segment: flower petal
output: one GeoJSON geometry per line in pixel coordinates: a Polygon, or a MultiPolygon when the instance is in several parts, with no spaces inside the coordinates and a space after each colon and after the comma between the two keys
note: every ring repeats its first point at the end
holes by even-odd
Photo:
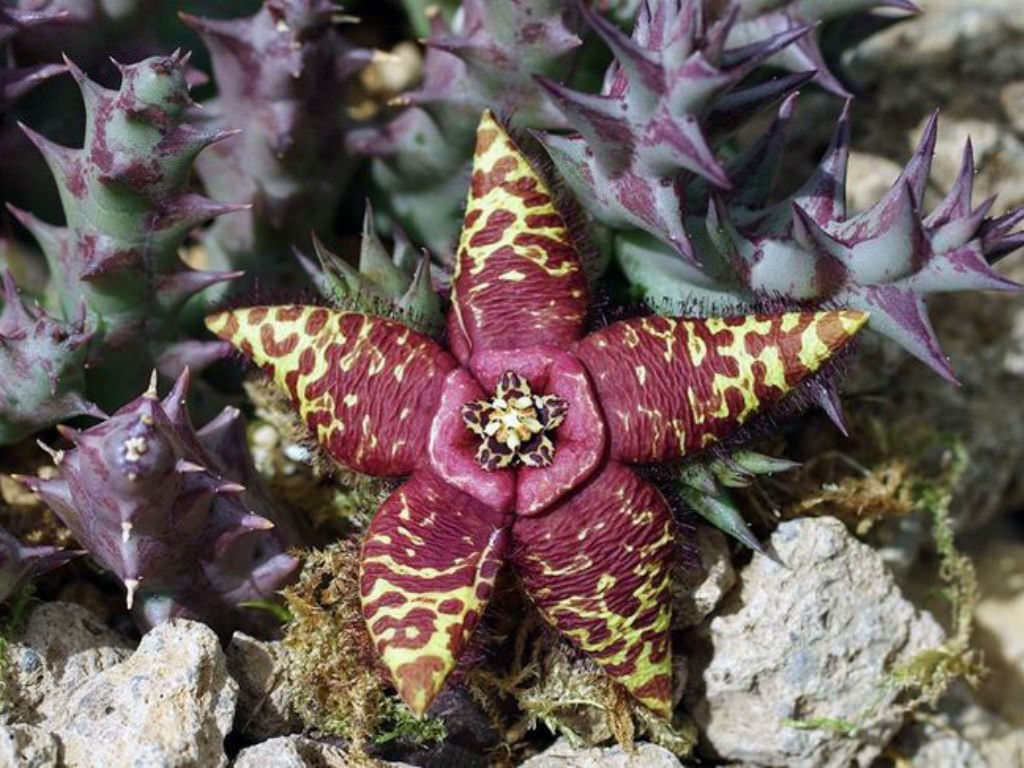
{"type": "Polygon", "coordinates": [[[362,548],[360,585],[363,613],[370,634],[395,683],[398,693],[414,712],[422,714],[443,685],[480,618],[504,558],[509,516],[492,510],[426,471],[416,473],[387,499],[369,527],[362,548]]]}
{"type": "Polygon", "coordinates": [[[526,589],[545,618],[587,653],[641,702],[662,716],[670,716],[671,673],[669,638],[670,610],[670,566],[674,556],[675,526],[665,500],[656,489],[622,464],[610,463],[586,486],[542,516],[517,518],[512,529],[514,560],[526,589]]]}
{"type": "Polygon", "coordinates": [[[290,395],[312,433],[337,462],[370,475],[401,475],[411,473],[426,452],[426,436],[439,399],[445,374],[457,364],[436,342],[394,321],[368,315],[312,306],[277,306],[235,310],[212,315],[206,321],[210,330],[227,340],[267,371],[290,395]]]}
{"type": "Polygon", "coordinates": [[[486,471],[477,461],[476,452],[482,438],[467,427],[462,416],[463,405],[484,398],[485,392],[465,369],[458,368],[450,372],[445,380],[439,407],[430,429],[429,454],[431,465],[438,476],[454,487],[496,510],[510,511],[515,498],[515,474],[510,471],[486,471]]]}
{"type": "Polygon", "coordinates": [[[619,322],[588,336],[573,350],[590,373],[609,426],[611,457],[625,462],[658,463],[678,458],[726,436],[761,408],[779,400],[847,344],[868,319],[866,312],[844,310],[701,319],[677,319],[654,316],[619,322]]]}
{"type": "Polygon", "coordinates": [[[545,343],[564,346],[580,337],[587,308],[586,281],[582,266],[563,219],[554,206],[550,190],[490,112],[485,112],[479,125],[470,190],[452,286],[452,311],[448,319],[453,351],[463,364],[473,352],[485,349],[509,349],[523,346],[523,340],[543,338],[545,343]]]}

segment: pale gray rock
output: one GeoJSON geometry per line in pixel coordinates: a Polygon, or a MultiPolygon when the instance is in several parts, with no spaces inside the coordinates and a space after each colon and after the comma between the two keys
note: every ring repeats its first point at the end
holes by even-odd
{"type": "Polygon", "coordinates": [[[23,724],[0,727],[0,768],[60,768],[60,745],[55,735],[43,729],[23,724]]]}
{"type": "Polygon", "coordinates": [[[902,167],[891,159],[861,151],[851,151],[847,172],[848,193],[847,206],[851,214],[866,211],[885,195],[901,173],[902,167]]]}
{"type": "Polygon", "coordinates": [[[913,754],[909,759],[909,765],[913,768],[998,768],[995,766],[990,766],[988,762],[975,746],[956,734],[936,733],[928,738],[913,754]]]}
{"type": "Polygon", "coordinates": [[[911,723],[902,730],[889,748],[889,752],[905,759],[907,765],[917,768],[1024,768],[1024,732],[980,704],[977,696],[965,683],[957,682],[943,697],[935,711],[926,718],[911,723]]]}
{"type": "MultiPolygon", "coordinates": [[[[321,743],[301,735],[291,735],[272,739],[242,750],[237,756],[232,768],[349,768],[354,765],[369,765],[369,760],[364,760],[357,763],[341,748],[321,743]]],[[[413,768],[407,764],[377,761],[376,764],[387,768],[413,768]]]]}
{"type": "Polygon", "coordinates": [[[234,731],[254,741],[263,741],[297,732],[303,727],[292,705],[292,698],[284,668],[285,650],[279,641],[262,641],[237,631],[225,651],[228,671],[239,686],[239,697],[235,716],[234,731]]]}
{"type": "Polygon", "coordinates": [[[343,768],[349,764],[349,758],[342,750],[324,745],[303,736],[292,735],[271,739],[242,750],[236,758],[232,768],[265,768],[269,766],[277,768],[343,768]]]}
{"type": "Polygon", "coordinates": [[[885,672],[943,641],[943,631],[929,614],[920,614],[904,599],[879,555],[850,535],[840,521],[827,518],[809,518],[782,523],[770,540],[784,566],[757,554],[741,573],[739,586],[726,597],[715,616],[694,638],[695,653],[687,704],[713,753],[728,760],[791,768],[847,768],[852,764],[867,765],[898,730],[901,719],[888,712],[895,692],[884,687],[885,672]],[[787,725],[787,720],[813,720],[820,717],[859,722],[856,736],[842,736],[829,729],[803,730],[787,725]]]}
{"type": "Polygon", "coordinates": [[[12,701],[16,718],[22,722],[37,723],[64,711],[69,693],[104,670],[123,661],[131,655],[131,647],[127,640],[110,629],[86,608],[73,603],[52,602],[38,604],[29,615],[22,636],[9,647],[12,701]]]}
{"type": "Polygon", "coordinates": [[[522,763],[520,768],[681,768],[682,764],[673,754],[663,747],[648,743],[637,743],[632,753],[619,746],[604,748],[593,748],[577,749],[571,746],[567,740],[560,739],[548,749],[522,763]]]}
{"type": "Polygon", "coordinates": [[[700,623],[714,610],[724,596],[736,584],[736,574],[732,564],[728,540],[722,532],[707,525],[699,525],[696,530],[691,545],[698,561],[694,563],[681,563],[673,580],[673,628],[678,629],[688,628],[700,623]]]}
{"type": "Polygon", "coordinates": [[[923,93],[905,93],[906,100],[934,98],[937,90],[940,94],[956,89],[956,79],[1004,82],[1019,78],[1024,68],[1024,18],[1017,3],[1004,0],[929,0],[921,5],[925,12],[866,40],[844,55],[844,65],[862,82],[873,84],[902,76],[915,76],[923,80],[923,93]]]}
{"type": "Polygon", "coordinates": [[[228,676],[224,656],[215,633],[204,624],[178,619],[158,626],[145,635],[134,654],[128,660],[106,669],[73,691],[66,701],[64,709],[47,723],[64,744],[64,757],[68,768],[178,768],[191,767],[214,768],[228,765],[222,743],[233,722],[238,685],[228,676]]]}

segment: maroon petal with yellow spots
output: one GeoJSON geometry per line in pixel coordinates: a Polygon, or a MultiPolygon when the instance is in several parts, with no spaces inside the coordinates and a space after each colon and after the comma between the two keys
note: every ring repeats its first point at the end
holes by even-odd
{"type": "Polygon", "coordinates": [[[206,322],[211,331],[229,341],[262,368],[290,395],[311,432],[337,462],[356,471],[379,476],[397,476],[410,474],[425,456],[429,427],[440,397],[445,375],[458,363],[433,340],[394,321],[363,314],[310,306],[278,306],[235,310],[210,316],[206,322]]]}
{"type": "Polygon", "coordinates": [[[844,310],[708,319],[648,317],[618,323],[584,337],[586,289],[582,266],[548,188],[491,114],[483,115],[447,319],[451,351],[393,321],[318,307],[262,307],[217,314],[207,324],[266,369],[291,396],[312,432],[338,462],[373,475],[412,475],[382,506],[365,535],[360,592],[367,626],[399,693],[414,711],[423,712],[444,684],[484,609],[498,569],[507,557],[542,614],[642,703],[658,714],[670,715],[669,573],[676,534],[670,512],[659,492],[625,465],[676,460],[727,436],[759,410],[781,399],[847,344],[866,319],[865,313],[844,310]]]}
{"type": "Polygon", "coordinates": [[[730,434],[759,410],[780,400],[843,348],[867,319],[860,311],[824,311],[700,319],[678,319],[654,316],[619,322],[588,336],[573,349],[590,373],[607,420],[612,457],[625,462],[658,463],[678,459],[730,434]]]}
{"type": "Polygon", "coordinates": [[[361,587],[363,614],[371,636],[404,701],[418,714],[422,714],[444,683],[481,616],[503,560],[510,515],[498,513],[425,471],[414,475],[385,501],[367,532],[362,548],[361,587]]]}
{"type": "Polygon", "coordinates": [[[661,715],[670,715],[671,674],[668,629],[670,622],[670,565],[674,553],[675,527],[669,509],[660,492],[623,465],[611,462],[584,488],[542,517],[518,517],[513,527],[513,549],[516,566],[526,589],[545,618],[586,652],[640,701],[661,715]]]}
{"type": "Polygon", "coordinates": [[[493,349],[517,349],[541,342],[562,347],[582,335],[587,310],[586,277],[562,215],[555,208],[550,190],[489,111],[484,113],[478,130],[471,184],[452,285],[449,330],[453,353],[465,364],[474,352],[493,349]]]}

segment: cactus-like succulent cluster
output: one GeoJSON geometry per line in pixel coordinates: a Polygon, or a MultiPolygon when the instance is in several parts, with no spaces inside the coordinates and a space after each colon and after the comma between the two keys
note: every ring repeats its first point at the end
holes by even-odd
{"type": "MultiPolygon", "coordinates": [[[[628,275],[654,299],[700,304],[719,309],[739,309],[768,299],[797,303],[826,302],[870,311],[870,327],[893,340],[947,379],[956,380],[929,322],[925,300],[929,293],[974,290],[1020,290],[1017,284],[999,275],[989,263],[1022,244],[1022,236],[1012,231],[1024,215],[1021,210],[995,219],[986,217],[994,201],[972,204],[974,164],[970,142],[965,148],[960,176],[947,195],[929,214],[922,210],[937,130],[936,116],[927,123],[915,153],[886,195],[867,211],[851,215],[846,211],[846,168],[849,150],[849,112],[844,111],[831,144],[814,175],[793,195],[774,203],[748,189],[741,199],[713,195],[704,223],[694,223],[693,232],[703,228],[700,265],[689,264],[636,237],[621,248],[620,261],[628,275]]],[[[771,176],[781,159],[778,149],[794,103],[792,96],[784,102],[769,134],[747,156],[767,168],[744,164],[750,174],[771,176]]]]}
{"type": "Polygon", "coordinates": [[[246,603],[270,599],[296,571],[297,561],[285,550],[298,542],[289,520],[267,499],[250,464],[240,412],[230,407],[199,431],[193,429],[185,407],[190,375],[185,371],[162,401],[157,395],[155,379],[148,390],[101,423],[81,431],[63,427],[60,432],[74,447],[52,451],[58,475],[52,479],[18,476],[19,480],[52,508],[92,556],[121,580],[127,591],[127,604],[143,630],[169,618],[184,617],[205,621],[226,638],[234,629],[260,626],[262,613],[246,608],[246,603]]]}
{"type": "Polygon", "coordinates": [[[93,397],[108,407],[119,405],[140,388],[154,365],[173,375],[184,359],[197,368],[225,352],[220,344],[173,346],[179,339],[174,319],[185,302],[197,292],[234,274],[192,270],[181,261],[178,250],[191,229],[218,215],[238,210],[238,206],[215,202],[193,191],[190,179],[193,161],[202,149],[232,134],[198,130],[185,119],[191,101],[185,75],[189,57],[175,54],[121,67],[122,83],[117,91],[98,86],[70,61],[66,64],[79,85],[86,106],[85,146],[79,150],[57,145],[27,127],[23,128],[44,156],[56,180],[66,218],[66,227],[54,226],[12,206],[11,211],[32,232],[42,249],[50,272],[47,306],[67,323],[85,308],[90,386],[93,397]]]}
{"type": "Polygon", "coordinates": [[[355,267],[328,249],[314,236],[313,247],[320,264],[319,269],[300,254],[299,258],[323,297],[339,308],[395,316],[417,330],[432,336],[438,336],[444,328],[444,317],[439,296],[434,287],[429,253],[425,250],[418,254],[400,228],[395,230],[393,252],[389,254],[378,234],[374,223],[372,205],[366,203],[358,262],[355,267]]]}
{"type": "Polygon", "coordinates": [[[432,13],[422,85],[395,100],[406,108],[385,124],[352,131],[346,144],[353,152],[373,157],[372,172],[379,194],[379,208],[439,258],[451,264],[455,249],[465,185],[471,161],[476,124],[481,110],[490,109],[509,116],[515,126],[525,128],[555,128],[567,125],[547,95],[535,86],[532,75],[567,71],[581,42],[582,22],[576,3],[569,0],[508,0],[498,3],[467,0],[449,23],[437,12],[432,13]]]}
{"type": "Polygon", "coordinates": [[[209,132],[244,129],[199,156],[196,169],[209,195],[218,201],[250,203],[248,211],[217,220],[204,236],[210,266],[219,269],[244,269],[249,277],[282,279],[294,265],[289,257],[291,246],[307,247],[311,232],[329,233],[341,193],[356,164],[342,149],[348,124],[345,95],[350,77],[370,60],[373,52],[347,44],[331,22],[338,9],[330,0],[268,0],[254,16],[238,19],[209,19],[183,14],[183,19],[199,33],[210,52],[218,94],[194,116],[209,132]]]}
{"type": "Polygon", "coordinates": [[[3,271],[2,304],[0,311],[0,417],[0,444],[14,443],[50,425],[78,415],[104,416],[102,412],[82,396],[85,388],[84,369],[91,333],[85,330],[84,310],[77,320],[66,323],[52,317],[41,307],[30,307],[21,297],[9,271],[3,271]]]}

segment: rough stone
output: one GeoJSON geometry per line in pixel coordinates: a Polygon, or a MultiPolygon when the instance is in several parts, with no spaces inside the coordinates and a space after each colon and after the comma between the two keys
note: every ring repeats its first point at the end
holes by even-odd
{"type": "Polygon", "coordinates": [[[59,741],[53,734],[43,729],[23,724],[0,727],[0,768],[57,768],[61,766],[59,741]]]}
{"type": "Polygon", "coordinates": [[[66,698],[69,693],[104,670],[123,661],[131,655],[131,649],[127,640],[111,630],[86,608],[73,603],[51,602],[37,605],[29,615],[23,634],[9,649],[12,679],[12,698],[17,718],[23,722],[37,723],[64,710],[66,698]]]}
{"type": "Polygon", "coordinates": [[[214,632],[203,624],[176,619],[156,627],[144,637],[135,653],[128,660],[103,670],[70,694],[63,710],[47,723],[64,743],[67,768],[113,768],[142,766],[168,768],[200,766],[212,768],[228,765],[222,742],[233,721],[238,688],[228,675],[224,655],[214,632]]]}
{"type": "Polygon", "coordinates": [[[851,214],[867,210],[883,197],[898,177],[902,169],[900,165],[890,159],[860,151],[851,151],[847,173],[847,182],[848,186],[847,205],[851,214]]]}
{"type": "Polygon", "coordinates": [[[715,618],[697,633],[687,703],[711,751],[719,758],[792,768],[846,768],[852,763],[866,765],[894,735],[901,721],[887,711],[895,693],[884,686],[885,671],[942,642],[944,632],[929,614],[920,614],[902,596],[878,554],[851,536],[840,522],[826,518],[809,518],[782,523],[770,540],[784,566],[758,554],[740,574],[740,586],[726,597],[715,618]],[[856,736],[843,737],[826,728],[804,730],[787,725],[787,719],[809,721],[821,718],[858,722],[856,736]]]}
{"type": "Polygon", "coordinates": [[[706,525],[699,525],[695,532],[692,548],[699,558],[699,563],[682,563],[673,581],[673,628],[682,629],[697,625],[711,613],[725,595],[736,584],[736,574],[732,562],[728,540],[723,533],[706,525]]]}
{"type": "Polygon", "coordinates": [[[975,79],[988,83],[1016,79],[1024,69],[1024,52],[1020,44],[1024,39],[1024,19],[1015,3],[1004,0],[973,0],[969,4],[958,0],[929,0],[923,13],[869,38],[847,53],[844,58],[844,65],[860,82],[872,84],[903,76],[918,77],[929,87],[921,94],[905,94],[907,99],[927,98],[936,91],[944,92],[956,88],[956,82],[975,79]]]}
{"type": "Polygon", "coordinates": [[[521,768],[681,768],[682,764],[672,753],[662,747],[647,743],[637,743],[635,751],[629,752],[620,747],[577,749],[572,747],[566,739],[560,739],[548,749],[522,763],[521,768]]]}
{"type": "Polygon", "coordinates": [[[292,705],[292,698],[284,668],[284,649],[279,641],[262,641],[237,631],[225,651],[228,671],[239,686],[239,698],[235,716],[234,731],[257,743],[300,731],[302,724],[292,705]]]}
{"type": "MultiPolygon", "coordinates": [[[[358,764],[342,749],[321,743],[306,737],[294,735],[271,739],[242,750],[236,757],[233,768],[307,768],[347,768],[358,764]]],[[[368,759],[364,764],[371,765],[368,759]]]]}
{"type": "Polygon", "coordinates": [[[963,549],[975,563],[981,598],[976,609],[974,640],[991,672],[979,690],[977,697],[980,704],[998,715],[1020,732],[1024,741],[1024,537],[1019,526],[1005,520],[963,541],[963,549]]]}
{"type": "Polygon", "coordinates": [[[920,768],[1024,768],[1024,731],[980,705],[974,693],[962,682],[953,685],[927,719],[909,723],[889,746],[889,753],[904,759],[907,765],[920,768]]]}
{"type": "Polygon", "coordinates": [[[355,758],[342,748],[324,743],[299,735],[290,735],[271,739],[241,750],[233,762],[233,768],[369,768],[413,768],[408,763],[381,761],[365,757],[355,758]]]}

